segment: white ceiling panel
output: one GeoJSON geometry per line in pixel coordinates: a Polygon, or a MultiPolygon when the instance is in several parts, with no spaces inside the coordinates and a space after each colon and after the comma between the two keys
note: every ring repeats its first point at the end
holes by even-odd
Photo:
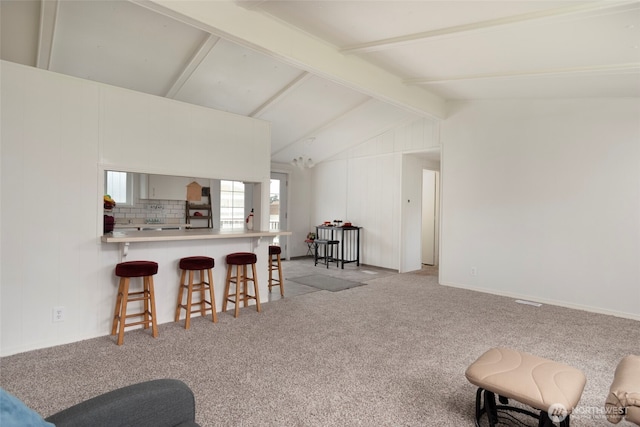
{"type": "Polygon", "coordinates": [[[288,146],[272,156],[272,160],[280,162],[288,162],[300,156],[309,157],[316,163],[331,157],[351,147],[355,146],[406,122],[419,118],[412,114],[388,104],[374,100],[370,100],[343,115],[329,126],[316,133],[313,139],[288,146]]]}
{"type": "Polygon", "coordinates": [[[153,12],[130,2],[118,1],[60,1],[59,6],[50,69],[57,72],[161,96],[165,94],[197,48],[208,35],[204,32],[165,16],[153,12]]]}
{"type": "Polygon", "coordinates": [[[300,70],[262,54],[221,39],[215,45],[187,81],[178,92],[174,99],[247,116],[289,84],[294,79],[301,74],[300,70]]]}
{"type": "Polygon", "coordinates": [[[478,99],[512,99],[516,98],[527,99],[560,98],[618,97],[640,97],[640,73],[594,75],[587,73],[527,78],[524,85],[520,78],[470,80],[457,82],[450,82],[427,86],[432,90],[449,99],[465,100],[478,99]]]}
{"type": "Polygon", "coordinates": [[[1,0],[0,5],[0,52],[2,52],[2,59],[30,66],[35,66],[38,47],[38,33],[32,30],[38,27],[40,18],[40,1],[11,1],[1,0]]]}
{"type": "Polygon", "coordinates": [[[369,98],[364,95],[324,79],[312,76],[302,83],[263,113],[256,117],[272,122],[272,152],[277,152],[292,143],[313,136],[325,126],[329,125],[338,118],[360,105],[369,98]]]}
{"type": "Polygon", "coordinates": [[[390,67],[391,71],[397,74],[407,73],[408,78],[439,78],[498,73],[506,74],[532,71],[555,70],[565,68],[594,66],[640,62],[640,9],[564,22],[544,22],[515,27],[506,27],[484,32],[462,34],[456,37],[450,37],[401,46],[393,49],[363,54],[370,60],[382,66],[390,67]],[[451,51],[463,53],[451,55],[451,51]]]}
{"type": "Polygon", "coordinates": [[[448,99],[542,99],[602,97],[640,97],[640,0],[568,1],[513,0],[507,1],[464,0],[458,1],[416,0],[310,0],[298,1],[262,0],[157,2],[153,0],[59,0],[0,0],[1,59],[270,121],[272,130],[272,160],[286,162],[297,156],[310,156],[319,162],[417,116],[402,109],[440,117],[445,109],[434,108],[448,99]]]}

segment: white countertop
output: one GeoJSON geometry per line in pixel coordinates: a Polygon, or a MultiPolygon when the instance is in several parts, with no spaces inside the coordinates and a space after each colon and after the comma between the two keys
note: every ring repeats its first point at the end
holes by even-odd
{"type": "Polygon", "coordinates": [[[123,223],[114,223],[114,229],[138,229],[140,230],[145,229],[168,228],[188,228],[192,226],[192,224],[180,223],[129,223],[131,224],[123,223]]]}
{"type": "Polygon", "coordinates": [[[163,241],[193,240],[216,239],[274,237],[280,235],[292,235],[291,231],[269,231],[229,230],[207,229],[186,229],[182,230],[152,230],[130,231],[116,231],[106,234],[101,237],[102,242],[111,243],[127,243],[140,242],[163,241]]]}

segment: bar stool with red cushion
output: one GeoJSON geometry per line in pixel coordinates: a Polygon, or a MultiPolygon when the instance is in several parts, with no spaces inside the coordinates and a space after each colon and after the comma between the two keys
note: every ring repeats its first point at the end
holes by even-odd
{"type": "Polygon", "coordinates": [[[269,283],[268,288],[271,293],[272,287],[279,286],[280,288],[280,295],[284,296],[283,282],[283,278],[281,262],[281,246],[271,245],[269,247],[269,283]],[[273,279],[273,273],[274,269],[278,271],[278,279],[273,279]]]}
{"type": "Polygon", "coordinates": [[[227,302],[232,302],[235,306],[234,317],[238,318],[239,312],[239,307],[241,300],[245,308],[248,304],[248,300],[252,299],[256,301],[256,308],[259,313],[261,309],[257,279],[256,268],[257,257],[254,253],[244,252],[238,252],[227,255],[226,259],[227,267],[227,271],[225,289],[225,297],[222,310],[227,311],[227,302]],[[253,282],[254,295],[250,295],[248,291],[248,282],[253,282]],[[249,264],[252,268],[252,277],[247,276],[249,264]],[[231,284],[235,284],[235,290],[234,295],[230,293],[231,284]],[[235,276],[232,271],[235,265],[235,276]]]}
{"type": "Polygon", "coordinates": [[[116,276],[120,277],[119,285],[113,320],[111,335],[115,335],[118,331],[117,345],[122,345],[124,336],[124,331],[125,327],[140,325],[144,325],[144,329],[148,329],[151,324],[152,330],[152,335],[154,338],[158,336],[156,317],[155,298],[153,280],[153,275],[157,274],[158,268],[158,264],[151,261],[131,261],[120,263],[116,265],[115,272],[116,276]],[[130,279],[136,277],[141,277],[143,280],[143,291],[130,292],[129,287],[130,283],[130,279]],[[143,305],[141,312],[131,314],[127,314],[127,307],[129,302],[142,301],[143,305]],[[127,319],[133,317],[141,317],[143,320],[127,323],[127,319]]]}
{"type": "Polygon", "coordinates": [[[179,292],[175,314],[175,321],[179,322],[180,314],[182,308],[186,310],[185,329],[190,329],[190,319],[192,313],[200,312],[201,316],[205,318],[207,311],[211,310],[212,316],[212,322],[217,322],[217,318],[214,291],[214,284],[212,272],[216,261],[212,258],[203,256],[194,256],[190,257],[180,258],[179,267],[182,271],[180,281],[179,292]],[[193,292],[200,293],[200,298],[198,302],[193,303],[193,292]],[[194,275],[197,270],[199,273],[199,282],[194,283],[194,275]],[[187,291],[187,297],[186,304],[183,304],[183,299],[185,288],[187,291]],[[199,306],[198,310],[192,310],[192,305],[199,306]],[[206,291],[209,290],[209,300],[206,299],[206,291]],[[189,277],[188,282],[185,281],[188,271],[189,277]],[[205,278],[205,271],[208,275],[208,282],[205,278]]]}

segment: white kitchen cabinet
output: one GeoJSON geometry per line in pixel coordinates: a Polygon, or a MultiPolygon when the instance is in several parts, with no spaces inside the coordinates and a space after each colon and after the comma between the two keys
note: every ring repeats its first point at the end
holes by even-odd
{"type": "Polygon", "coordinates": [[[141,187],[140,198],[144,199],[159,200],[177,200],[186,201],[187,185],[194,181],[194,180],[204,187],[209,187],[209,180],[205,179],[196,179],[188,177],[183,177],[164,175],[158,175],[148,174],[145,179],[140,179],[141,187]]]}

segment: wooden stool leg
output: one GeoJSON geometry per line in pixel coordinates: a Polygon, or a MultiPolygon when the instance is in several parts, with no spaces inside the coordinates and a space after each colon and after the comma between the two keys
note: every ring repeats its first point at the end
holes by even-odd
{"type": "Polygon", "coordinates": [[[259,293],[257,277],[256,269],[256,265],[255,263],[250,265],[252,266],[253,281],[257,311],[260,312],[261,310],[260,298],[259,293]]]}
{"type": "Polygon", "coordinates": [[[118,322],[121,318],[122,308],[122,304],[123,290],[125,278],[120,278],[119,283],[117,296],[112,325],[111,335],[116,335],[117,330],[118,322]]]}
{"type": "Polygon", "coordinates": [[[217,317],[217,312],[215,299],[214,284],[213,278],[212,269],[208,269],[209,290],[210,296],[211,307],[212,315],[212,321],[216,324],[218,320],[217,317]]]}
{"type": "Polygon", "coordinates": [[[242,268],[242,288],[243,306],[246,307],[248,306],[249,295],[248,292],[248,270],[247,265],[243,265],[242,268]]]}
{"type": "Polygon", "coordinates": [[[189,269],[189,281],[187,287],[187,295],[186,312],[185,329],[190,329],[190,323],[192,307],[193,289],[194,271],[189,269]]]}
{"type": "Polygon", "coordinates": [[[148,329],[151,322],[151,317],[150,296],[151,298],[148,278],[146,276],[142,278],[143,282],[143,290],[141,294],[143,303],[143,320],[144,318],[143,327],[144,329],[148,329]]]}
{"type": "Polygon", "coordinates": [[[269,255],[269,272],[268,287],[268,291],[271,292],[272,291],[273,281],[273,256],[271,255],[269,255]]]}
{"type": "Polygon", "coordinates": [[[117,343],[117,345],[122,345],[123,343],[125,323],[126,323],[126,315],[127,303],[129,287],[129,283],[130,279],[128,278],[123,278],[122,289],[121,307],[119,319],[120,322],[117,343]]]}
{"type": "Polygon", "coordinates": [[[158,335],[158,331],[157,326],[156,315],[155,296],[154,287],[153,276],[149,276],[145,279],[147,279],[149,293],[150,301],[149,299],[150,305],[151,313],[150,313],[152,325],[152,335],[155,339],[158,335]]]}
{"type": "Polygon", "coordinates": [[[227,272],[225,284],[225,288],[224,295],[222,311],[226,311],[227,309],[227,304],[229,296],[230,287],[232,272],[233,266],[227,266],[227,272]]]}
{"type": "Polygon", "coordinates": [[[184,292],[185,282],[186,271],[182,270],[180,281],[178,297],[175,314],[175,322],[178,322],[179,320],[180,315],[180,311],[182,304],[184,292]]]}
{"type": "Polygon", "coordinates": [[[202,317],[205,317],[207,308],[205,303],[206,299],[205,294],[205,290],[207,285],[205,280],[205,276],[204,274],[205,270],[200,270],[199,273],[199,279],[200,287],[199,285],[200,297],[200,312],[202,317]]]}
{"type": "Polygon", "coordinates": [[[243,279],[241,271],[242,271],[241,266],[237,265],[236,266],[236,277],[235,302],[235,306],[234,317],[238,318],[239,312],[240,290],[242,286],[242,283],[243,279]]]}
{"type": "Polygon", "coordinates": [[[281,258],[280,254],[277,254],[277,263],[279,276],[279,280],[280,292],[281,296],[284,297],[283,278],[282,268],[281,263],[281,258]]]}

